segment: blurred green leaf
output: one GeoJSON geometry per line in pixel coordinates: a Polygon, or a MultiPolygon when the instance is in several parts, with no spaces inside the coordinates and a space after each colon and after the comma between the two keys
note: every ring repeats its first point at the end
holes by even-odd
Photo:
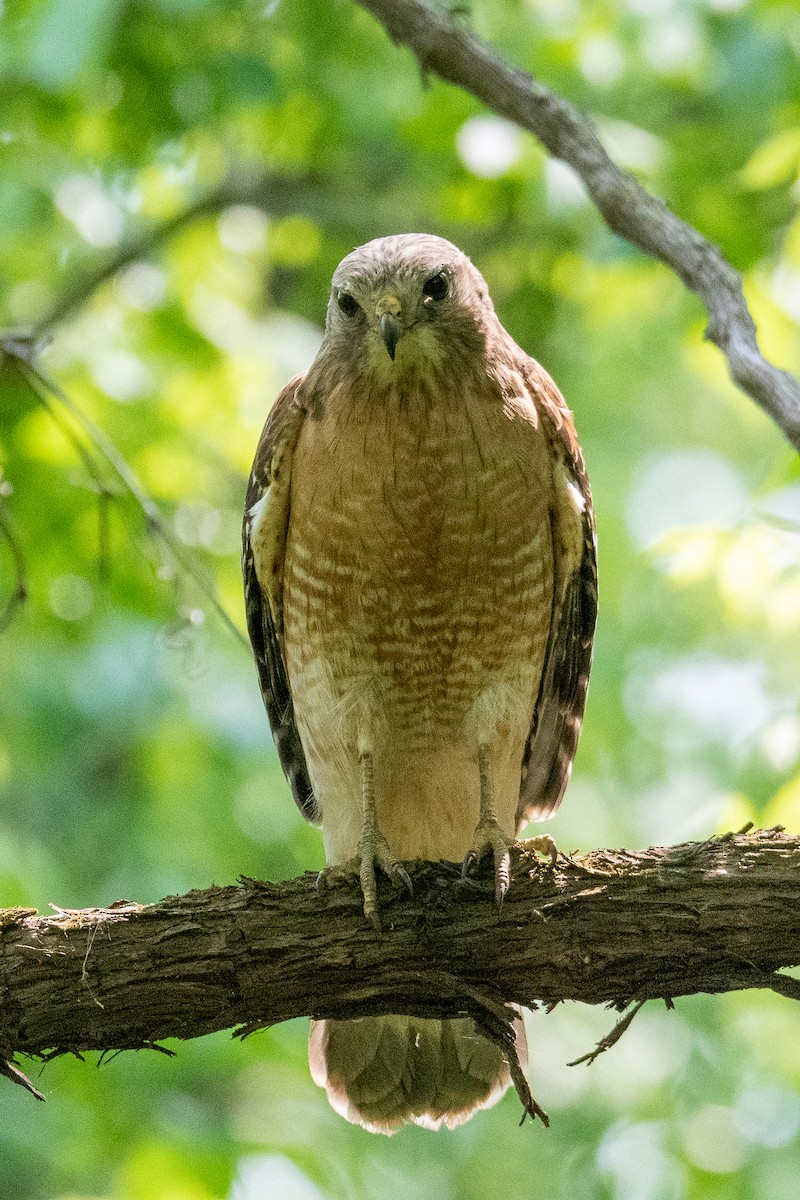
{"type": "Polygon", "coordinates": [[[763,189],[794,180],[800,172],[800,128],[782,130],[761,143],[740,172],[740,178],[746,187],[754,189],[763,189]]]}
{"type": "Polygon", "coordinates": [[[63,92],[85,73],[97,69],[105,62],[121,10],[121,0],[91,0],[90,4],[82,0],[48,0],[35,24],[31,39],[28,63],[29,77],[47,91],[63,92]]]}

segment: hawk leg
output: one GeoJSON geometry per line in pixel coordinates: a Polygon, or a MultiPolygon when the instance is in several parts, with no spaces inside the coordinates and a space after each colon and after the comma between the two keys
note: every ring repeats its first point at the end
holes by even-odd
{"type": "MultiPolygon", "coordinates": [[[[476,828],[472,845],[463,862],[461,875],[462,881],[466,881],[481,859],[489,850],[493,851],[495,874],[495,899],[499,909],[510,885],[510,848],[516,840],[502,831],[497,819],[495,810],[489,746],[484,745],[479,748],[478,759],[480,779],[480,799],[479,822],[476,828]]],[[[523,844],[528,848],[549,856],[552,864],[556,861],[557,849],[553,838],[548,835],[542,835],[524,840],[523,844]]]]}
{"type": "Polygon", "coordinates": [[[363,897],[363,912],[377,932],[382,932],[377,899],[376,867],[380,867],[395,887],[405,887],[413,897],[413,883],[408,873],[392,854],[386,840],[378,829],[374,792],[374,767],[373,756],[370,751],[362,751],[359,756],[361,784],[362,823],[357,855],[345,862],[328,866],[318,874],[316,888],[321,896],[328,884],[343,877],[359,876],[363,897]]]}
{"type": "Polygon", "coordinates": [[[514,839],[508,836],[501,830],[495,812],[493,787],[489,747],[484,745],[479,748],[478,757],[480,780],[480,797],[479,822],[475,830],[472,846],[463,860],[462,879],[464,883],[485,854],[491,849],[493,853],[495,873],[495,901],[500,908],[510,882],[510,858],[509,849],[514,839]]]}
{"type": "Polygon", "coordinates": [[[359,756],[362,806],[362,827],[359,845],[359,873],[364,900],[363,909],[365,915],[378,933],[381,927],[377,898],[376,867],[381,868],[395,887],[405,886],[413,896],[413,886],[409,874],[393,856],[385,839],[378,829],[374,793],[374,764],[372,751],[362,751],[359,756]]]}

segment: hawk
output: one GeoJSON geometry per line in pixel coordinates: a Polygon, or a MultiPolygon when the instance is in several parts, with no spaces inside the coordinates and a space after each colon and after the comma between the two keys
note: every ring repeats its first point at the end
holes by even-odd
{"type": "MultiPolygon", "coordinates": [[[[246,498],[243,557],[247,624],[276,748],[295,799],[306,818],[320,824],[328,864],[353,864],[360,875],[366,916],[379,928],[375,869],[408,885],[402,859],[463,860],[466,874],[486,852],[494,858],[498,902],[508,886],[508,848],[527,822],[551,816],[561,802],[575,753],[588,683],[597,596],[594,522],[588,480],[570,412],[548,373],[520,349],[498,321],[482,275],[462,252],[442,238],[412,233],[376,239],[348,254],[334,273],[323,341],[314,363],[277,396],[258,446],[246,498]]],[[[391,1133],[406,1123],[454,1127],[501,1097],[511,1079],[500,1049],[477,1035],[471,1021],[391,1016],[311,1023],[311,1072],[342,1116],[375,1132],[391,1133]]],[[[551,837],[531,839],[536,850],[556,852],[551,837]]]]}

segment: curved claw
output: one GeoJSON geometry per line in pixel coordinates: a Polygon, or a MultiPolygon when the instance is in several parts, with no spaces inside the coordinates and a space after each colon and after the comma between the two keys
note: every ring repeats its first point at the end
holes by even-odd
{"type": "Polygon", "coordinates": [[[329,866],[318,873],[315,886],[318,897],[323,898],[329,885],[339,879],[358,879],[362,890],[364,914],[377,932],[382,932],[377,899],[376,869],[380,868],[388,876],[394,888],[405,888],[411,898],[415,895],[412,878],[406,869],[392,857],[383,839],[379,837],[374,848],[362,846],[359,856],[344,863],[329,866]]]}
{"type": "Polygon", "coordinates": [[[495,902],[500,909],[510,886],[510,849],[514,839],[505,836],[494,817],[480,822],[476,830],[473,845],[464,858],[461,871],[461,884],[469,883],[468,877],[483,857],[490,849],[493,853],[495,880],[495,902]]]}
{"type": "Polygon", "coordinates": [[[364,914],[378,933],[382,930],[378,910],[376,872],[376,868],[380,868],[388,877],[394,888],[406,888],[410,898],[414,895],[413,882],[407,870],[393,857],[385,840],[380,834],[376,834],[367,842],[362,840],[359,871],[364,899],[364,914]]]}
{"type": "Polygon", "coordinates": [[[372,905],[365,899],[363,907],[363,911],[365,916],[370,923],[377,934],[382,933],[382,925],[379,910],[376,904],[372,905]]]}
{"type": "Polygon", "coordinates": [[[479,856],[474,853],[471,849],[465,857],[462,863],[460,877],[460,883],[465,884],[470,883],[469,877],[479,861],[479,856]]]}
{"type": "Polygon", "coordinates": [[[414,892],[413,882],[409,874],[405,868],[398,863],[394,873],[390,875],[391,881],[395,887],[404,886],[408,893],[410,898],[413,898],[414,892]]]}
{"type": "Polygon", "coordinates": [[[498,909],[502,908],[503,901],[510,885],[510,853],[507,845],[501,852],[496,844],[494,850],[495,880],[495,899],[498,909]]]}

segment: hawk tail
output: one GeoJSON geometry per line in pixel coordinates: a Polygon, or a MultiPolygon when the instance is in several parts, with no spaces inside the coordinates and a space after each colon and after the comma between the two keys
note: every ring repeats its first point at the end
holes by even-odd
{"type": "MultiPolygon", "coordinates": [[[[313,1081],[325,1088],[332,1107],[347,1120],[372,1132],[390,1135],[410,1122],[432,1129],[457,1127],[469,1119],[477,1110],[490,1107],[500,1099],[511,1083],[508,1065],[500,1049],[477,1033],[470,1018],[439,1020],[405,1016],[386,1016],[351,1019],[312,1021],[309,1043],[309,1059],[313,1081]]],[[[516,1046],[521,1062],[527,1060],[527,1049],[522,1016],[516,1021],[516,1046]]]]}

